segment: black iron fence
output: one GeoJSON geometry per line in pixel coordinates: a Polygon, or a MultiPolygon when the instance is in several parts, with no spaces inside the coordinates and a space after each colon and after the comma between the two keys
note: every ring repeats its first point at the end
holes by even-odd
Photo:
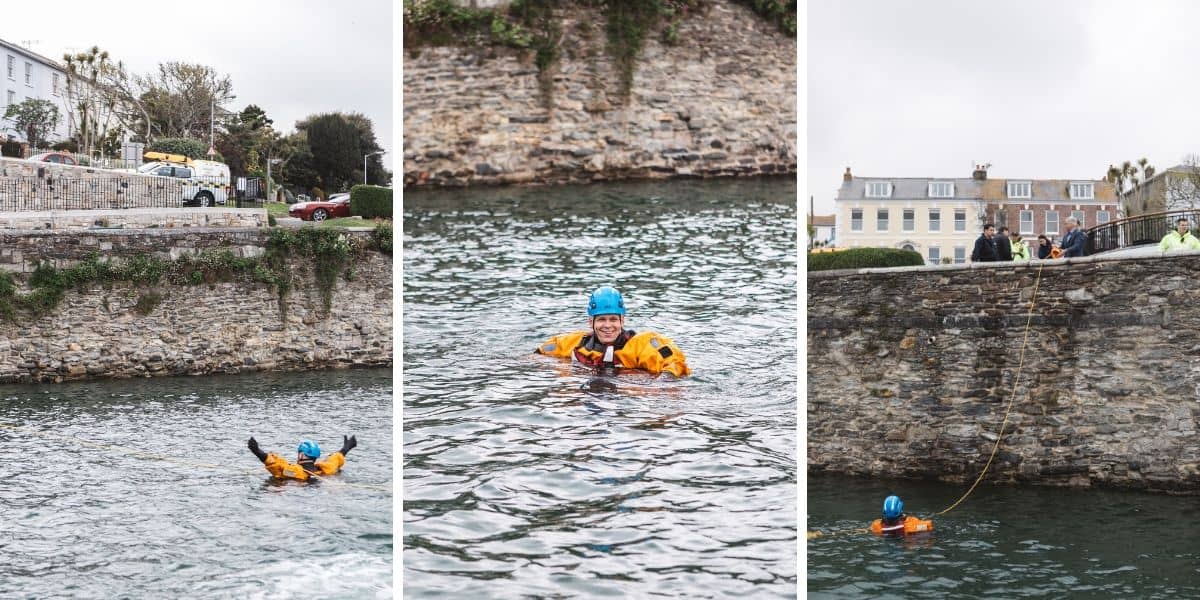
{"type": "Polygon", "coordinates": [[[204,205],[234,205],[236,198],[229,194],[229,186],[221,181],[206,181],[198,178],[186,179],[129,175],[131,176],[50,177],[26,176],[0,177],[0,212],[93,209],[172,208],[184,206],[186,197],[188,203],[197,204],[202,200],[204,205]]]}
{"type": "Polygon", "coordinates": [[[1119,249],[1159,243],[1164,236],[1176,227],[1176,223],[1179,218],[1186,218],[1195,226],[1200,220],[1200,209],[1189,209],[1145,214],[1109,222],[1086,230],[1087,237],[1085,249],[1088,255],[1119,249]]]}

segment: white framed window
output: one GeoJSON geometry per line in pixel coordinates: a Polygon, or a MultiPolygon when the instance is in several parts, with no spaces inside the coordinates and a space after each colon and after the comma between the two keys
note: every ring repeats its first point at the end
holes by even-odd
{"type": "Polygon", "coordinates": [[[851,231],[863,231],[863,213],[862,209],[851,209],[851,231]]]}
{"type": "Polygon", "coordinates": [[[25,83],[28,87],[33,85],[32,78],[33,67],[33,63],[29,62],[25,62],[25,83]]]}
{"type": "Polygon", "coordinates": [[[1023,235],[1032,235],[1034,232],[1033,211],[1029,210],[1021,210],[1019,213],[1019,232],[1023,235]]]}
{"type": "Polygon", "coordinates": [[[16,104],[16,93],[12,90],[7,90],[7,105],[11,105],[16,104]]]}
{"type": "Polygon", "coordinates": [[[928,264],[935,265],[940,262],[940,247],[932,246],[928,248],[927,254],[928,252],[927,260],[928,264]]]}
{"type": "Polygon", "coordinates": [[[10,55],[7,58],[7,77],[11,80],[15,80],[15,57],[10,55]]]}
{"type": "Polygon", "coordinates": [[[966,232],[966,209],[955,209],[954,214],[954,232],[966,232]]]}
{"type": "Polygon", "coordinates": [[[52,73],[52,91],[53,95],[57,96],[61,96],[60,86],[61,82],[59,73],[55,72],[56,73],[52,73]]]}
{"type": "Polygon", "coordinates": [[[1084,211],[1076,210],[1071,212],[1071,216],[1075,218],[1080,228],[1086,228],[1084,216],[1084,211]]]}
{"type": "Polygon", "coordinates": [[[1110,221],[1110,212],[1105,210],[1101,210],[1096,212],[1096,219],[1097,225],[1106,223],[1110,221]]]}
{"type": "Polygon", "coordinates": [[[956,246],[954,249],[954,264],[964,264],[966,261],[966,248],[963,246],[956,246]]]}
{"type": "Polygon", "coordinates": [[[903,231],[907,232],[911,232],[915,230],[915,211],[912,209],[903,209],[903,231]]]}
{"type": "Polygon", "coordinates": [[[1031,182],[1026,181],[1024,182],[1007,182],[1007,194],[1008,198],[1031,198],[1031,182]]]}
{"type": "Polygon", "coordinates": [[[940,209],[929,209],[928,217],[929,221],[928,230],[931,232],[940,232],[940,209]]]}
{"type": "Polygon", "coordinates": [[[877,210],[877,226],[876,230],[880,232],[886,232],[888,229],[889,221],[888,209],[881,208],[877,210]]]}
{"type": "Polygon", "coordinates": [[[1071,199],[1094,199],[1094,184],[1090,182],[1086,182],[1084,183],[1070,183],[1070,195],[1071,199]]]}
{"type": "Polygon", "coordinates": [[[891,184],[887,182],[867,182],[866,193],[867,197],[891,197],[891,184]]]}
{"type": "Polygon", "coordinates": [[[930,182],[928,185],[928,196],[932,198],[952,198],[954,195],[954,184],[951,182],[930,182]]]}
{"type": "Polygon", "coordinates": [[[1059,215],[1057,211],[1046,211],[1045,216],[1045,229],[1044,233],[1049,234],[1057,234],[1059,231],[1058,223],[1059,219],[1059,215]]]}

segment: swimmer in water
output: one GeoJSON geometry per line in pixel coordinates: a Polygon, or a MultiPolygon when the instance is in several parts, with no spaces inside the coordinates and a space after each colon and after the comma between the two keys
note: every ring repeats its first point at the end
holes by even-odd
{"type": "Polygon", "coordinates": [[[691,373],[683,353],[671,340],[655,332],[638,333],[630,329],[623,329],[626,310],[621,293],[613,287],[605,286],[596,289],[588,299],[588,330],[558,335],[541,344],[536,350],[538,354],[571,359],[575,362],[599,370],[640,369],[655,375],[665,372],[683,378],[691,373]]]}
{"type": "Polygon", "coordinates": [[[305,440],[298,445],[296,464],[292,463],[277,454],[263,452],[254,437],[249,438],[247,445],[251,452],[263,462],[267,470],[275,477],[305,481],[315,476],[331,475],[340,471],[345,462],[346,455],[357,446],[356,436],[344,437],[342,449],[320,460],[321,450],[316,442],[305,440]]]}
{"type": "Polygon", "coordinates": [[[933,524],[931,520],[924,520],[903,513],[903,503],[898,496],[890,495],[883,502],[882,519],[877,519],[870,524],[870,531],[878,535],[896,535],[900,536],[933,531],[933,524]]]}

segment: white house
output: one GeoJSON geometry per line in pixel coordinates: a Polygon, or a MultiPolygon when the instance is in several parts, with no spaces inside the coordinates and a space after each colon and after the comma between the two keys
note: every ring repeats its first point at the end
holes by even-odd
{"type": "Polygon", "coordinates": [[[51,101],[59,108],[60,119],[56,128],[49,136],[51,140],[58,141],[68,137],[68,111],[65,88],[66,84],[66,68],[57,62],[13,43],[0,39],[0,106],[0,140],[14,138],[20,141],[26,141],[23,133],[16,130],[11,121],[3,118],[8,106],[31,98],[51,101]]]}

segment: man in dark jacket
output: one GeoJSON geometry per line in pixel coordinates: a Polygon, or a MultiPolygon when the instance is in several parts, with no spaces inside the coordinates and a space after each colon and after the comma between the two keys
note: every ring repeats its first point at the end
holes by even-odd
{"type": "Polygon", "coordinates": [[[997,261],[1013,261],[1010,239],[1009,241],[1009,229],[1005,226],[1001,226],[996,236],[993,238],[997,249],[997,261]]]}
{"type": "Polygon", "coordinates": [[[1067,217],[1065,222],[1068,230],[1067,234],[1063,237],[1061,246],[1064,258],[1077,257],[1085,256],[1085,246],[1086,236],[1079,227],[1078,220],[1074,217],[1067,217]]]}
{"type": "Polygon", "coordinates": [[[976,242],[971,257],[971,262],[993,262],[997,261],[997,251],[995,239],[995,229],[993,223],[986,223],[983,232],[976,242]]]}

